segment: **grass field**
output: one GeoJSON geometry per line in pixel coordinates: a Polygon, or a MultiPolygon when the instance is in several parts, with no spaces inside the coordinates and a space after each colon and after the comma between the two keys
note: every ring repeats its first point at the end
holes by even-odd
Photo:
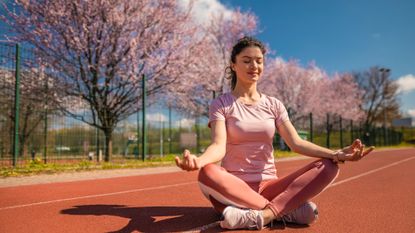
{"type": "MultiPolygon", "coordinates": [[[[135,159],[127,159],[115,160],[112,162],[99,162],[86,160],[76,161],[43,163],[42,159],[39,156],[34,159],[15,167],[7,166],[0,167],[0,177],[9,177],[24,176],[40,174],[50,174],[66,172],[83,171],[97,170],[114,169],[139,168],[163,166],[170,166],[174,165],[174,158],[177,154],[170,154],[162,157],[158,156],[154,156],[144,161],[135,159]]],[[[282,151],[276,150],[274,155],[276,159],[281,158],[294,157],[299,155],[290,151],[282,151]]],[[[378,147],[378,149],[387,148],[414,147],[414,144],[403,143],[395,146],[383,147],[378,147]]]]}

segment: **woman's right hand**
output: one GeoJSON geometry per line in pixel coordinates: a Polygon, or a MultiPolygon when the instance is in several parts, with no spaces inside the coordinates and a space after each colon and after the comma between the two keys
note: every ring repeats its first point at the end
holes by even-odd
{"type": "Polygon", "coordinates": [[[183,153],[183,159],[180,159],[177,155],[175,158],[176,165],[182,169],[182,170],[191,171],[197,170],[200,169],[200,162],[198,157],[192,154],[190,154],[190,151],[186,149],[183,153]]]}

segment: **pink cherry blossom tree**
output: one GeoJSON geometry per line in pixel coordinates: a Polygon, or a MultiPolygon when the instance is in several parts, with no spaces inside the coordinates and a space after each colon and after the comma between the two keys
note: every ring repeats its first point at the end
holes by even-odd
{"type": "Polygon", "coordinates": [[[141,95],[141,77],[145,73],[147,81],[147,94],[152,95],[162,91],[165,87],[177,85],[192,64],[187,61],[188,55],[199,57],[198,49],[194,49],[193,36],[197,29],[190,18],[191,5],[187,7],[180,7],[177,0],[154,1],[150,0],[134,1],[125,0],[115,1],[101,0],[97,1],[53,0],[38,1],[32,0],[16,0],[19,10],[13,11],[3,4],[8,13],[7,17],[2,17],[13,29],[17,36],[10,39],[27,42],[34,46],[42,58],[54,67],[68,97],[78,98],[89,111],[89,115],[80,114],[78,110],[65,108],[65,113],[84,122],[100,129],[104,132],[106,140],[105,160],[109,162],[112,152],[112,133],[118,122],[126,118],[141,109],[140,101],[141,95]]]}
{"type": "Polygon", "coordinates": [[[345,119],[354,120],[356,121],[361,120],[365,117],[365,113],[361,110],[362,102],[363,90],[360,89],[358,85],[354,80],[352,75],[348,73],[342,73],[344,74],[335,73],[331,78],[328,86],[325,87],[326,92],[325,98],[327,102],[331,102],[330,107],[327,112],[334,115],[340,116],[345,119]]]}
{"type": "Polygon", "coordinates": [[[230,55],[232,47],[236,41],[244,36],[251,36],[257,33],[258,19],[252,12],[241,12],[239,8],[229,14],[221,13],[213,13],[211,18],[206,27],[207,32],[210,37],[215,48],[216,60],[217,61],[216,68],[223,72],[216,81],[216,87],[215,91],[221,94],[228,90],[228,86],[226,80],[225,68],[230,65],[230,55]]]}
{"type": "Polygon", "coordinates": [[[331,78],[322,70],[312,63],[306,68],[300,66],[297,61],[291,60],[287,62],[278,57],[267,61],[264,75],[259,85],[261,90],[268,95],[274,96],[281,100],[286,107],[289,113],[291,121],[295,124],[306,123],[311,112],[313,115],[313,123],[321,126],[325,125],[327,136],[327,143],[329,146],[330,132],[334,124],[340,123],[340,119],[361,120],[364,115],[361,109],[362,99],[362,91],[360,90],[350,74],[334,74],[331,78]]]}
{"type": "Polygon", "coordinates": [[[207,116],[209,103],[212,101],[213,97],[229,90],[225,69],[229,65],[230,53],[233,45],[236,41],[244,36],[256,34],[258,21],[256,16],[249,12],[241,12],[238,8],[237,10],[226,12],[214,12],[209,16],[207,21],[200,23],[200,34],[203,39],[201,42],[202,46],[199,46],[201,56],[197,57],[192,55],[193,66],[187,72],[185,80],[180,87],[170,92],[175,100],[173,104],[175,108],[188,114],[194,116],[207,116]]]}
{"type": "Polygon", "coordinates": [[[276,97],[283,102],[290,114],[291,120],[295,123],[308,117],[309,113],[313,113],[318,122],[323,122],[327,114],[334,114],[339,115],[346,119],[356,120],[362,118],[362,113],[360,109],[361,99],[361,92],[349,74],[337,74],[331,78],[322,70],[312,63],[306,68],[300,66],[296,60],[285,61],[278,57],[273,59],[268,59],[264,75],[259,85],[260,90],[269,95],[276,97]]]}
{"type": "Polygon", "coordinates": [[[276,58],[271,58],[266,60],[265,72],[259,84],[259,89],[264,92],[264,93],[277,98],[283,102],[289,112],[292,122],[296,122],[308,116],[309,113],[312,112],[317,115],[322,115],[324,110],[320,107],[320,99],[318,95],[322,86],[321,83],[327,81],[327,76],[321,69],[311,64],[309,69],[304,68],[299,65],[297,61],[291,60],[286,62],[278,57],[276,58]]]}

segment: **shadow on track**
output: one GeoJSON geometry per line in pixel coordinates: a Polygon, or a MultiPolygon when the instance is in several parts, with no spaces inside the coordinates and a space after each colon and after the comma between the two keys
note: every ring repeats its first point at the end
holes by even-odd
{"type": "Polygon", "coordinates": [[[60,214],[77,215],[105,215],[121,217],[130,219],[129,223],[120,230],[112,231],[114,233],[120,233],[137,231],[142,232],[176,232],[187,231],[213,222],[219,220],[220,216],[211,207],[172,207],[166,206],[144,207],[130,207],[122,205],[82,205],[80,206],[74,206],[74,208],[62,210],[60,214]]]}

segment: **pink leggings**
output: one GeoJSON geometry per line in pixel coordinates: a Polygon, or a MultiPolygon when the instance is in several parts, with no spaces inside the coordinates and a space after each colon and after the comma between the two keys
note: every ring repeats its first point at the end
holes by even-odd
{"type": "Polygon", "coordinates": [[[269,207],[273,212],[275,216],[281,216],[289,213],[324,190],[328,185],[332,183],[337,176],[339,171],[337,164],[328,159],[321,159],[313,162],[290,174],[282,178],[262,181],[263,182],[248,183],[233,175],[228,172],[223,168],[215,164],[209,164],[201,169],[198,179],[200,187],[203,193],[211,202],[216,210],[221,213],[225,207],[230,205],[242,208],[247,208],[259,210],[269,207]]]}

